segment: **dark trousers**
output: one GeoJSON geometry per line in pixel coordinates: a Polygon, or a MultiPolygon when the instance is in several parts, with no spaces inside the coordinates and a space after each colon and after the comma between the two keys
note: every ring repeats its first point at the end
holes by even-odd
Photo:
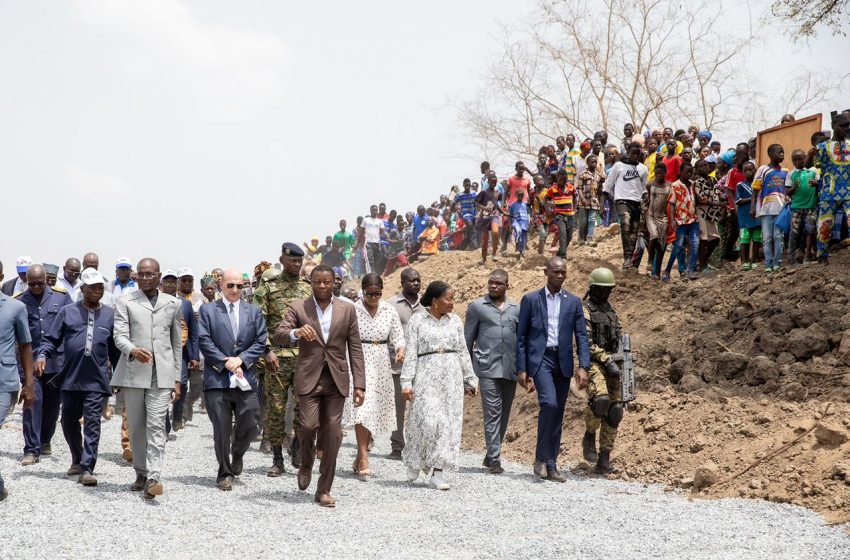
{"type": "Polygon", "coordinates": [[[635,248],[640,222],[640,201],[618,200],[615,203],[620,229],[621,240],[623,251],[624,263],[630,263],[635,248]]]}
{"type": "Polygon", "coordinates": [[[219,465],[217,478],[217,482],[228,476],[234,476],[232,470],[231,457],[238,457],[244,454],[258,433],[258,426],[260,409],[256,391],[243,391],[239,389],[210,389],[205,392],[207,414],[212,422],[215,454],[219,465]],[[234,425],[235,416],[235,434],[233,433],[234,425]]]}
{"type": "Polygon", "coordinates": [[[104,405],[108,399],[108,394],[89,391],[61,391],[61,399],[62,407],[61,424],[64,436],[71,453],[71,464],[79,465],[82,470],[93,473],[96,465],[101,429],[101,415],[104,405]],[[83,427],[79,426],[81,417],[83,421],[83,427]]]}
{"type": "Polygon", "coordinates": [[[345,398],[339,391],[327,366],[325,366],[315,388],[310,392],[299,396],[300,423],[299,438],[301,445],[301,468],[312,469],[315,458],[315,443],[317,432],[320,437],[319,447],[324,451],[320,467],[320,475],[317,486],[317,494],[329,493],[334,479],[338,453],[342,439],[341,417],[343,413],[345,398]]]}
{"type": "Polygon", "coordinates": [[[501,445],[506,433],[516,389],[516,382],[508,379],[497,379],[479,378],[479,389],[481,393],[484,425],[484,433],[486,448],[486,457],[493,461],[499,461],[501,445]]]}
{"type": "Polygon", "coordinates": [[[200,398],[203,403],[203,371],[199,370],[190,370],[189,375],[189,386],[188,395],[183,410],[183,417],[188,421],[192,421],[193,417],[193,411],[194,405],[200,398]]]}
{"type": "Polygon", "coordinates": [[[36,378],[34,384],[35,402],[32,408],[24,409],[23,417],[24,453],[40,456],[42,445],[50,445],[52,437],[55,433],[59,415],[61,401],[58,374],[45,374],[36,378]]]}
{"type": "Polygon", "coordinates": [[[400,374],[394,372],[393,377],[395,406],[396,412],[396,422],[397,426],[391,435],[391,449],[394,451],[402,451],[405,445],[404,434],[404,425],[406,402],[402,394],[400,379],[400,374]]]}
{"type": "Polygon", "coordinates": [[[572,239],[575,225],[575,216],[569,216],[561,214],[557,214],[554,218],[554,221],[557,226],[559,237],[559,247],[557,255],[562,258],[566,258],[568,247],[572,239]]]}
{"type": "Polygon", "coordinates": [[[179,399],[174,403],[172,411],[172,419],[175,429],[179,428],[180,424],[184,417],[184,406],[187,400],[188,387],[188,383],[181,383],[181,391],[179,399]]]}
{"type": "Polygon", "coordinates": [[[570,378],[563,376],[560,368],[558,351],[547,349],[540,368],[533,379],[538,397],[540,408],[538,419],[538,428],[536,452],[536,460],[543,463],[550,468],[556,468],[560,447],[564,413],[569,392],[570,378]]]}

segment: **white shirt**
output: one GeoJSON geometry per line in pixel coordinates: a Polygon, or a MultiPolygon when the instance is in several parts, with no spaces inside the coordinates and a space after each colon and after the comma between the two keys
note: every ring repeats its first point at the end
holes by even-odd
{"type": "Polygon", "coordinates": [[[120,297],[124,295],[138,291],[138,286],[137,282],[133,281],[132,279],[128,280],[127,284],[123,287],[116,278],[112,283],[112,295],[116,298],[120,297]]]}
{"type": "Polygon", "coordinates": [[[16,280],[13,292],[13,295],[24,292],[24,291],[28,290],[28,284],[24,281],[22,281],[19,276],[16,280]]]}
{"type": "Polygon", "coordinates": [[[64,288],[71,298],[73,302],[77,302],[79,298],[80,294],[80,290],[82,285],[82,281],[78,278],[73,286],[67,281],[64,276],[64,275],[57,278],[57,286],[64,288]]]}
{"type": "Polygon", "coordinates": [[[558,347],[559,318],[562,297],[564,292],[560,290],[553,295],[546,286],[546,300],[548,321],[547,328],[547,347],[558,347]]]}
{"type": "Polygon", "coordinates": [[[365,239],[366,243],[380,243],[380,231],[384,226],[384,222],[379,218],[365,217],[362,223],[365,230],[365,239]]]}
{"type": "MultiPolygon", "coordinates": [[[[323,339],[326,343],[328,341],[330,333],[330,328],[332,320],[333,304],[336,297],[332,296],[331,300],[324,312],[313,295],[312,300],[315,306],[317,315],[322,333],[323,339]]],[[[298,338],[295,334],[296,329],[293,329],[290,333],[290,341],[295,342],[298,338]]]]}
{"type": "Polygon", "coordinates": [[[234,333],[234,337],[237,337],[239,332],[239,315],[240,305],[241,299],[237,299],[234,303],[226,299],[221,300],[225,305],[228,315],[228,320],[230,320],[231,308],[231,304],[233,307],[233,314],[235,318],[236,329],[234,333]]]}
{"type": "Polygon", "coordinates": [[[603,192],[613,196],[614,200],[623,200],[640,202],[642,194],[646,191],[646,187],[648,182],[648,174],[647,167],[641,163],[634,165],[630,163],[622,161],[617,161],[612,168],[604,184],[603,192]]]}

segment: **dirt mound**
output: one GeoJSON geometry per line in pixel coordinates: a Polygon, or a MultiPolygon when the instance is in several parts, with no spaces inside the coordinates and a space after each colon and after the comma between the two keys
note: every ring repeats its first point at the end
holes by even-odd
{"type": "MultiPolygon", "coordinates": [[[[612,459],[619,471],[611,477],[665,484],[705,497],[739,496],[794,503],[812,508],[831,521],[850,520],[850,338],[850,305],[847,290],[850,274],[850,253],[838,250],[828,267],[788,268],[771,276],[759,271],[742,272],[730,264],[708,277],[691,283],[675,278],[669,285],[651,281],[644,275],[620,272],[619,239],[610,236],[596,247],[570,247],[566,289],[583,297],[589,272],[600,265],[616,271],[618,286],[611,298],[632,341],[638,363],[639,399],[629,406],[612,459]]],[[[485,293],[487,276],[492,268],[503,267],[510,275],[509,297],[518,301],[524,293],[544,286],[544,257],[534,254],[520,261],[512,254],[482,268],[477,252],[443,253],[416,266],[425,282],[442,279],[456,288],[456,312],[463,315],[469,302],[485,293]]],[[[532,463],[536,438],[537,396],[524,394],[517,397],[504,451],[506,457],[532,463]]],[[[584,400],[575,393],[568,404],[562,453],[581,472],[588,470],[580,456],[584,400]]],[[[483,450],[480,399],[467,400],[464,445],[483,450]]],[[[385,294],[393,293],[401,287],[397,273],[386,281],[385,294]]]]}

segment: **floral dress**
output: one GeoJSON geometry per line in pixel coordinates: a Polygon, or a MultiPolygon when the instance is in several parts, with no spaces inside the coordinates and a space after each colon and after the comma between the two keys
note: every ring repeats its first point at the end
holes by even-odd
{"type": "Polygon", "coordinates": [[[390,432],[396,429],[396,418],[394,388],[388,342],[396,349],[405,347],[404,333],[398,313],[394,307],[385,301],[380,301],[377,313],[372,317],[362,302],[358,301],[355,305],[363,351],[365,366],[365,377],[367,390],[363,404],[353,410],[352,423],[362,425],[373,434],[390,432]]]}
{"type": "Polygon", "coordinates": [[[408,467],[426,470],[433,467],[438,469],[455,468],[459,457],[463,419],[464,388],[477,388],[478,383],[465,342],[463,324],[456,314],[448,314],[437,320],[430,312],[413,314],[408,324],[407,351],[400,378],[402,388],[414,388],[414,397],[409,409],[405,437],[406,444],[402,452],[402,459],[408,467]]]}

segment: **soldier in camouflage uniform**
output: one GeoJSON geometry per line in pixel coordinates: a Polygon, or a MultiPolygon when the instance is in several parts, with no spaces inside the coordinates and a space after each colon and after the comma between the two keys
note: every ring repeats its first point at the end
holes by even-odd
{"type": "Polygon", "coordinates": [[[622,332],[617,313],[608,301],[609,296],[615,285],[613,271],[603,268],[597,268],[590,275],[588,292],[583,301],[584,314],[590,343],[591,365],[587,390],[588,396],[588,405],[584,413],[586,430],[583,440],[583,456],[591,464],[596,463],[595,470],[599,473],[611,473],[610,456],[617,434],[617,428],[624,415],[625,406],[621,399],[621,371],[617,361],[622,332]],[[600,431],[598,455],[596,448],[596,431],[600,431]]]}
{"type": "MultiPolygon", "coordinates": [[[[260,285],[254,294],[254,304],[260,308],[266,321],[269,334],[266,353],[261,360],[260,364],[264,372],[264,393],[266,412],[264,423],[265,438],[270,442],[273,454],[273,464],[266,474],[272,477],[280,476],[284,472],[283,449],[286,434],[285,425],[285,415],[289,391],[296,368],[298,348],[285,348],[273,345],[272,338],[292,302],[313,296],[310,287],[299,279],[304,253],[295,243],[283,243],[280,260],[283,270],[281,274],[260,285]]],[[[298,414],[296,410],[294,425],[297,434],[298,428],[297,422],[298,414]]],[[[293,444],[293,460],[297,451],[297,445],[293,444]]]]}

